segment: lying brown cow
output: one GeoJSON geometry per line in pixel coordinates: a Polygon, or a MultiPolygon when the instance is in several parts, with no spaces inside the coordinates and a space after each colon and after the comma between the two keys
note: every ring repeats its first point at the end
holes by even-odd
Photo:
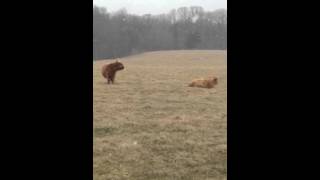
{"type": "Polygon", "coordinates": [[[103,66],[102,71],[102,73],[103,77],[107,79],[109,85],[110,81],[113,85],[115,78],[116,72],[120,70],[123,70],[124,68],[123,64],[117,60],[115,60],[117,61],[103,66]]]}
{"type": "Polygon", "coordinates": [[[214,76],[209,76],[211,77],[204,78],[194,79],[189,85],[189,87],[194,87],[207,88],[211,89],[209,88],[214,88],[218,83],[218,78],[214,76]]]}

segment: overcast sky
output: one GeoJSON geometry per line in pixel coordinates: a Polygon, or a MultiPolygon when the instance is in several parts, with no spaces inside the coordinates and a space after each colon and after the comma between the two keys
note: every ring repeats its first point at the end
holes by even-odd
{"type": "Polygon", "coordinates": [[[203,7],[205,11],[210,11],[218,9],[223,8],[227,9],[227,0],[93,0],[93,4],[98,6],[107,8],[107,11],[110,12],[116,11],[122,8],[126,8],[127,12],[131,14],[135,14],[139,15],[146,14],[155,14],[168,13],[170,10],[185,6],[187,7],[194,6],[199,6],[203,7]]]}

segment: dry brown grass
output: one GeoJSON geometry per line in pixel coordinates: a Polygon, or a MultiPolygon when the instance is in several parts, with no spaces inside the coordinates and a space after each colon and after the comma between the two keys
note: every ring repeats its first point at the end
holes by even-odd
{"type": "Polygon", "coordinates": [[[94,76],[93,83],[94,93],[93,97],[94,111],[94,180],[116,180],[120,179],[141,180],[149,180],[160,179],[165,180],[192,179],[196,180],[213,179],[226,179],[227,165],[227,64],[226,51],[205,51],[195,50],[193,51],[162,51],[146,53],[121,59],[125,67],[124,71],[118,72],[115,85],[107,85],[100,72],[102,65],[111,61],[97,61],[93,63],[94,76]],[[216,75],[219,79],[219,84],[213,89],[205,89],[188,87],[188,83],[195,78],[202,77],[207,75],[216,75]]]}

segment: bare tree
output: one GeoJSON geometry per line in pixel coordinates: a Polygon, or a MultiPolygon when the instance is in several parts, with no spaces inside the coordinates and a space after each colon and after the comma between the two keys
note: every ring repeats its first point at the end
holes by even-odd
{"type": "Polygon", "coordinates": [[[107,9],[94,6],[93,9],[93,51],[94,59],[113,58],[125,56],[139,52],[155,50],[184,49],[225,49],[227,45],[227,10],[221,9],[211,12],[207,12],[200,6],[183,7],[171,10],[168,14],[153,15],[147,14],[140,16],[128,14],[125,8],[113,13],[108,13],[107,9]]]}

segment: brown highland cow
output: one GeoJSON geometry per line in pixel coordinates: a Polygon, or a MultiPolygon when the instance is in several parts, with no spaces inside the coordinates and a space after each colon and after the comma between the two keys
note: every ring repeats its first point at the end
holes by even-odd
{"type": "Polygon", "coordinates": [[[109,64],[104,65],[102,69],[102,73],[103,77],[107,79],[108,80],[108,84],[112,83],[113,85],[115,78],[116,72],[120,70],[123,70],[124,68],[123,64],[117,60],[115,60],[117,61],[109,64]]]}
{"type": "Polygon", "coordinates": [[[194,79],[189,85],[189,87],[196,87],[207,88],[211,89],[209,88],[214,88],[218,83],[218,78],[213,76],[211,76],[206,78],[194,79]]]}

